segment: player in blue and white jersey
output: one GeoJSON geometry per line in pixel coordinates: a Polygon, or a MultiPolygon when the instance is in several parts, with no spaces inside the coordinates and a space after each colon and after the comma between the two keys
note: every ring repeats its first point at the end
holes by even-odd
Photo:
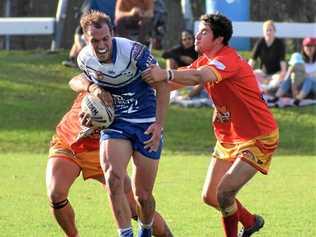
{"type": "MultiPolygon", "coordinates": [[[[139,219],[139,237],[151,236],[151,228],[155,206],[155,202],[152,192],[157,172],[162,145],[162,132],[169,102],[169,91],[165,82],[156,84],[154,89],[141,79],[142,73],[152,64],[156,64],[156,61],[147,48],[139,43],[122,38],[112,37],[112,31],[110,18],[102,12],[91,11],[81,18],[81,25],[88,44],[80,53],[78,57],[78,66],[85,74],[69,84],[76,92],[87,91],[101,98],[105,104],[113,104],[115,109],[115,120],[111,126],[101,132],[100,147],[100,161],[106,181],[112,212],[118,227],[119,237],[133,236],[130,220],[131,212],[124,194],[124,178],[126,174],[126,168],[131,156],[133,159],[133,167],[132,184],[135,198],[137,202],[137,212],[139,219]]],[[[89,125],[89,117],[84,114],[82,124],[89,125]]]]}

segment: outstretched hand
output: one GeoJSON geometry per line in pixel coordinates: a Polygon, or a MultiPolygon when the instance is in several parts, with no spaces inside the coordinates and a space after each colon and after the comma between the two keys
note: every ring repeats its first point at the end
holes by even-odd
{"type": "Polygon", "coordinates": [[[167,78],[167,71],[163,69],[162,70],[159,66],[152,64],[142,73],[142,79],[148,83],[151,84],[162,81],[165,81],[167,78]]]}
{"type": "Polygon", "coordinates": [[[160,141],[163,129],[162,129],[161,125],[157,122],[151,124],[145,132],[145,134],[151,134],[151,138],[148,140],[143,143],[145,143],[145,147],[144,148],[150,151],[150,152],[158,150],[160,145],[160,141]]]}

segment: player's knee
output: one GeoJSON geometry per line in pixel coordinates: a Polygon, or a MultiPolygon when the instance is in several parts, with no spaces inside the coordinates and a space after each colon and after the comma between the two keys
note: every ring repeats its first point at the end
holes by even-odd
{"type": "Polygon", "coordinates": [[[110,169],[109,169],[106,174],[105,181],[106,179],[106,184],[111,195],[114,195],[119,193],[124,192],[124,176],[121,176],[114,171],[110,169]]]}
{"type": "Polygon", "coordinates": [[[204,203],[215,208],[218,208],[218,203],[217,198],[218,197],[209,195],[206,193],[202,193],[202,199],[204,203]]]}
{"type": "Polygon", "coordinates": [[[55,201],[57,202],[50,201],[50,206],[54,209],[56,210],[61,209],[65,207],[66,207],[69,202],[67,198],[65,199],[64,199],[60,201],[55,201]]]}
{"type": "Polygon", "coordinates": [[[217,193],[217,199],[218,203],[221,208],[224,207],[231,205],[234,201],[235,200],[235,196],[237,192],[236,190],[230,189],[220,185],[218,188],[217,193]]]}
{"type": "Polygon", "coordinates": [[[68,193],[68,191],[67,190],[63,190],[56,187],[49,187],[47,191],[48,199],[49,199],[51,203],[56,203],[62,201],[60,200],[64,200],[67,199],[68,193]]]}
{"type": "Polygon", "coordinates": [[[145,191],[146,190],[138,191],[136,189],[135,195],[135,199],[137,203],[141,206],[145,206],[149,204],[147,203],[154,203],[153,197],[151,192],[145,191]]]}

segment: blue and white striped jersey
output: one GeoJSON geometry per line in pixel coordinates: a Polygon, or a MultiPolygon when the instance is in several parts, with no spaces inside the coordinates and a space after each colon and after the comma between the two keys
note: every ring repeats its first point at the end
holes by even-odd
{"type": "Polygon", "coordinates": [[[123,38],[117,37],[113,37],[112,44],[113,44],[112,59],[112,63],[100,63],[98,59],[93,52],[92,46],[88,45],[82,49],[78,56],[78,64],[80,69],[87,75],[88,79],[111,93],[114,100],[115,114],[116,118],[136,123],[155,122],[156,104],[156,98],[154,89],[141,79],[141,72],[147,69],[149,65],[157,63],[156,59],[152,56],[147,48],[140,43],[123,38]]]}

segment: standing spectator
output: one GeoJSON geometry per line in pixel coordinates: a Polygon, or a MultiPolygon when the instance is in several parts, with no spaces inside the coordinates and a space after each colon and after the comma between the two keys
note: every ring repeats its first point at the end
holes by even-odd
{"type": "Polygon", "coordinates": [[[300,105],[301,101],[310,95],[316,98],[316,38],[306,38],[303,40],[301,53],[295,53],[291,56],[291,60],[289,62],[289,72],[290,76],[282,83],[276,94],[275,98],[268,100],[268,102],[272,103],[276,103],[279,99],[281,97],[291,94],[294,99],[294,105],[300,105]]]}
{"type": "Polygon", "coordinates": [[[152,39],[152,46],[154,49],[161,50],[163,46],[163,39],[167,30],[167,11],[166,6],[164,2],[164,0],[154,0],[154,15],[153,20],[152,39]]]}
{"type": "Polygon", "coordinates": [[[263,33],[264,37],[258,40],[255,45],[253,49],[251,58],[248,63],[254,68],[256,60],[259,58],[260,60],[260,69],[256,69],[254,72],[256,76],[258,82],[261,89],[264,93],[272,93],[276,91],[284,77],[286,73],[285,52],[285,45],[283,41],[275,37],[276,32],[276,28],[274,23],[272,20],[264,21],[263,28],[263,33]]]}
{"type": "MultiPolygon", "coordinates": [[[[103,12],[107,14],[111,17],[112,22],[114,21],[115,5],[116,0],[84,0],[80,8],[80,15],[91,10],[97,10],[103,12]]],[[[82,48],[86,45],[81,26],[79,25],[78,25],[75,31],[73,44],[70,50],[69,54],[68,59],[62,62],[63,65],[68,67],[72,67],[76,68],[77,66],[77,57],[82,48]]]]}
{"type": "Polygon", "coordinates": [[[117,36],[123,37],[135,40],[139,42],[148,46],[150,43],[150,39],[152,30],[152,26],[154,13],[154,0],[117,0],[115,10],[115,29],[117,36]]]}
{"type": "Polygon", "coordinates": [[[195,44],[196,48],[202,55],[186,69],[170,70],[164,70],[152,64],[149,69],[144,73],[143,78],[147,83],[156,83],[160,81],[170,81],[170,87],[175,83],[187,86],[205,83],[205,87],[214,104],[213,126],[217,141],[214,149],[213,156],[205,181],[202,195],[205,203],[220,211],[222,215],[222,221],[226,237],[237,237],[238,227],[238,222],[242,222],[243,228],[240,233],[239,237],[248,237],[263,227],[264,221],[262,217],[249,212],[236,197],[238,193],[255,175],[258,171],[264,174],[268,174],[273,152],[277,149],[279,134],[277,124],[262,97],[255,78],[249,65],[238,54],[235,49],[227,46],[232,35],[232,22],[224,16],[219,14],[203,15],[200,19],[199,31],[196,35],[195,44]]]}

